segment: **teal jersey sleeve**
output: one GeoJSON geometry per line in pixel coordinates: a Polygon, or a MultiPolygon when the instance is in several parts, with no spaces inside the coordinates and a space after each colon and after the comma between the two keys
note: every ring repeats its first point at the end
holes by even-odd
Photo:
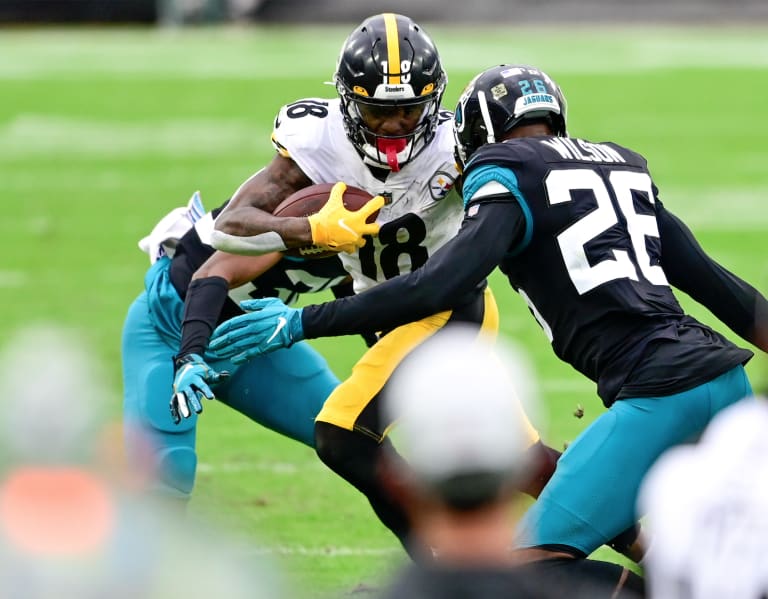
{"type": "Polygon", "coordinates": [[[498,183],[516,200],[520,207],[525,221],[525,227],[523,236],[515,246],[510,248],[509,255],[515,255],[525,250],[529,243],[533,232],[533,216],[528,203],[520,190],[517,177],[512,169],[491,164],[478,167],[470,172],[464,182],[463,188],[465,212],[473,202],[494,201],[502,201],[505,194],[494,193],[490,195],[483,195],[479,197],[475,197],[478,191],[489,183],[498,183]]]}

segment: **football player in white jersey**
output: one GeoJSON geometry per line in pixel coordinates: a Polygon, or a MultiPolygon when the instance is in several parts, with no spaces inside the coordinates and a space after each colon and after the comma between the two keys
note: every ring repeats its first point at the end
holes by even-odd
{"type": "MultiPolygon", "coordinates": [[[[228,207],[217,217],[211,240],[213,247],[233,253],[257,254],[313,244],[338,250],[358,292],[425,264],[428,257],[455,235],[463,216],[462,198],[452,189],[458,173],[454,158],[451,113],[439,108],[447,80],[435,44],[423,29],[406,16],[388,13],[372,16],[355,28],[343,45],[334,77],[337,99],[305,98],[282,107],[276,119],[272,141],[278,153],[267,167],[250,178],[236,192],[228,207]],[[365,225],[365,215],[345,210],[340,200],[336,212],[324,209],[322,218],[275,217],[270,212],[293,192],[313,184],[335,182],[358,187],[378,196],[364,208],[380,209],[375,225],[365,225]]],[[[413,348],[452,322],[472,323],[477,330],[495,334],[498,328],[498,310],[485,281],[470,293],[456,299],[452,309],[384,333],[355,366],[351,376],[334,390],[315,421],[315,449],[323,462],[365,494],[382,522],[394,532],[413,556],[416,552],[408,544],[408,522],[402,509],[391,500],[376,477],[376,465],[391,422],[379,415],[378,396],[397,365],[413,348]]],[[[527,422],[529,444],[543,468],[524,490],[535,496],[553,470],[559,453],[541,444],[537,431],[527,422]]],[[[285,323],[283,334],[290,334],[291,323],[285,323]]]]}

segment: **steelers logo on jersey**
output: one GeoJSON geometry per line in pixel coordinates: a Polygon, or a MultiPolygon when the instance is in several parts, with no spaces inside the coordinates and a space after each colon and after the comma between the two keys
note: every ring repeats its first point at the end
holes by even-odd
{"type": "Polygon", "coordinates": [[[432,198],[436,201],[443,199],[448,193],[454,184],[456,176],[445,171],[439,170],[431,177],[429,184],[429,190],[432,198]]]}

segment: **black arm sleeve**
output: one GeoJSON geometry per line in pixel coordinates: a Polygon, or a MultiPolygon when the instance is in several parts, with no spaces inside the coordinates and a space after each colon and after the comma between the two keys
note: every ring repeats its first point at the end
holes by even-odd
{"type": "Polygon", "coordinates": [[[706,254],[685,224],[662,206],[658,213],[659,230],[662,243],[662,266],[670,284],[686,293],[707,308],[734,332],[747,341],[759,347],[764,351],[768,351],[768,301],[759,291],[720,265],[706,254]]]}
{"type": "Polygon", "coordinates": [[[195,353],[202,356],[207,347],[213,330],[217,323],[228,294],[228,282],[223,277],[213,276],[204,278],[192,280],[187,289],[185,297],[185,308],[182,323],[182,335],[179,352],[175,357],[175,361],[189,354],[195,353]]]}
{"type": "MultiPolygon", "coordinates": [[[[302,322],[305,338],[312,338],[343,335],[375,330],[388,330],[459,305],[495,268],[525,227],[524,217],[517,201],[483,201],[475,203],[479,208],[473,216],[465,218],[457,235],[428,259],[422,267],[406,275],[398,276],[352,297],[339,299],[325,304],[308,306],[303,309],[302,322]]],[[[513,196],[501,196],[509,200],[513,196]]]]}

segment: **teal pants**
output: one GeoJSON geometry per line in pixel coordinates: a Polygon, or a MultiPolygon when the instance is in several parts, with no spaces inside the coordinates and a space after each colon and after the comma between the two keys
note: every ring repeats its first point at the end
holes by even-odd
{"type": "Polygon", "coordinates": [[[687,391],[664,397],[627,398],[617,401],[578,436],[559,459],[555,473],[536,502],[527,511],[518,526],[516,546],[564,545],[576,549],[588,555],[637,521],[636,501],[642,479],[659,456],[670,447],[696,439],[718,411],[753,393],[743,366],[739,366],[712,380],[687,391]]]}
{"type": "MultiPolygon", "coordinates": [[[[134,465],[152,473],[154,486],[160,494],[183,498],[188,497],[193,488],[197,463],[195,440],[198,418],[195,414],[177,424],[173,423],[169,409],[174,374],[172,358],[179,348],[181,319],[183,305],[168,277],[169,259],[160,259],[147,273],[146,288],[130,306],[123,328],[122,346],[124,399],[123,408],[127,457],[134,465]]],[[[243,414],[256,423],[310,446],[314,446],[314,419],[327,397],[339,382],[322,357],[306,343],[298,343],[291,347],[258,357],[236,367],[228,361],[209,361],[213,369],[230,371],[231,377],[213,390],[218,400],[243,414]]]]}

